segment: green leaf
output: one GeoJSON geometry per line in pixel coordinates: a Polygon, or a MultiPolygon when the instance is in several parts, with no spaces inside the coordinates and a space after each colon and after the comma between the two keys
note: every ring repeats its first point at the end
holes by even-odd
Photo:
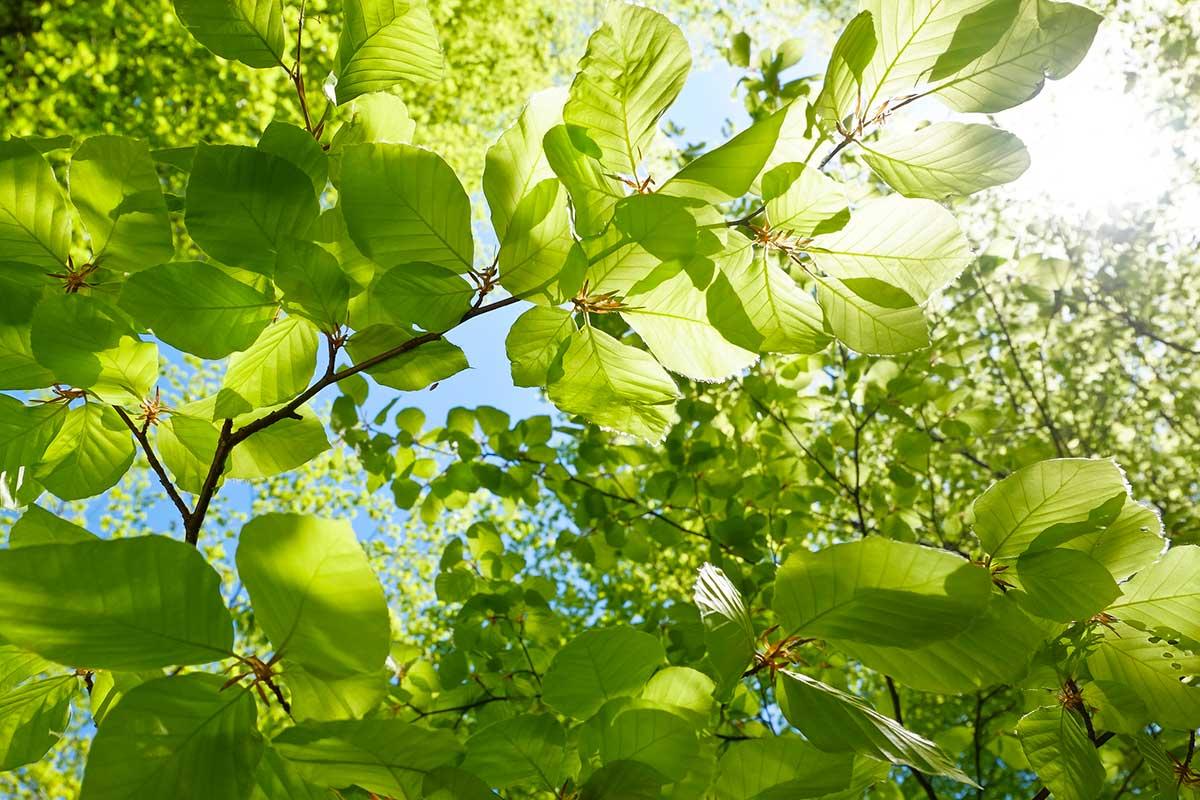
{"type": "Polygon", "coordinates": [[[1166,552],[1160,560],[1148,566],[1122,587],[1124,595],[1111,605],[1111,613],[1123,620],[1154,631],[1169,632],[1186,637],[1195,643],[1200,643],[1200,546],[1176,546],[1166,552]]]}
{"type": "Polygon", "coordinates": [[[270,68],[283,65],[284,41],[281,0],[174,0],[175,9],[182,23],[199,42],[215,54],[224,58],[239,61],[253,68],[270,68]]]}
{"type": "MultiPolygon", "coordinates": [[[[284,473],[302,466],[329,448],[329,442],[320,418],[308,405],[303,405],[296,410],[297,417],[284,419],[255,434],[235,448],[231,456],[228,471],[229,478],[254,480],[284,473]]],[[[269,407],[235,418],[235,428],[239,428],[276,409],[269,407]]]]}
{"type": "Polygon", "coordinates": [[[165,795],[228,798],[248,796],[254,785],[254,775],[264,748],[256,724],[257,707],[250,691],[241,687],[221,691],[225,679],[218,675],[193,674],[157,679],[132,688],[99,727],[90,751],[80,796],[81,800],[115,800],[160,798],[165,795]]]}
{"type": "Polygon", "coordinates": [[[608,700],[637,694],[658,665],[664,660],[663,647],[654,636],[623,626],[585,631],[571,640],[556,654],[543,679],[543,701],[560,713],[578,719],[590,718],[608,700]]]}
{"type": "MultiPolygon", "coordinates": [[[[338,129],[331,142],[330,155],[340,156],[340,152],[351,145],[371,142],[411,144],[415,129],[415,125],[403,100],[390,92],[373,92],[362,95],[351,102],[347,119],[338,129]]],[[[331,172],[331,177],[338,177],[331,172]]]]}
{"type": "Polygon", "coordinates": [[[291,695],[293,717],[297,722],[360,719],[376,709],[387,693],[392,673],[386,669],[341,676],[331,675],[296,664],[285,662],[283,679],[291,695]]]}
{"type": "Polygon", "coordinates": [[[513,383],[518,386],[546,386],[551,367],[558,359],[575,328],[570,313],[560,308],[543,306],[536,306],[527,310],[514,322],[507,335],[505,344],[506,354],[511,366],[513,383]]]}
{"type": "Polygon", "coordinates": [[[49,164],[35,148],[21,138],[0,141],[0,260],[19,262],[51,272],[63,272],[68,258],[72,232],[71,218],[64,198],[49,164]]]}
{"type": "MultiPolygon", "coordinates": [[[[51,386],[55,381],[53,373],[38,363],[33,353],[31,341],[31,324],[34,311],[42,296],[41,282],[35,271],[21,277],[0,275],[0,389],[33,389],[51,386]],[[37,280],[37,284],[30,285],[29,277],[37,280]]],[[[28,268],[24,265],[16,265],[24,274],[28,268]]]]}
{"type": "Polygon", "coordinates": [[[0,552],[0,637],[58,663],[104,669],[133,670],[212,662],[229,656],[233,643],[232,622],[220,595],[220,578],[193,546],[160,536],[145,536],[127,539],[33,546],[0,552]]]}
{"type": "Polygon", "coordinates": [[[385,90],[402,81],[423,81],[441,79],[443,68],[443,57],[431,16],[424,0],[349,0],[344,7],[344,21],[338,45],[335,69],[337,103],[342,104],[366,93],[385,90]]]}
{"type": "Polygon", "coordinates": [[[95,496],[114,486],[131,466],[136,450],[128,429],[112,407],[89,403],[67,412],[61,428],[47,447],[36,477],[51,493],[63,500],[74,500],[95,496]]]}
{"type": "Polygon", "coordinates": [[[1032,614],[1061,622],[1084,621],[1106,608],[1122,594],[1111,574],[1099,563],[1083,552],[1064,548],[1052,548],[1035,552],[1030,551],[1023,554],[1017,559],[1017,572],[1023,592],[1019,597],[1025,610],[1032,614]]]}
{"type": "Polygon", "coordinates": [[[183,351],[209,359],[223,358],[233,352],[250,348],[274,316],[277,304],[270,296],[230,276],[216,266],[202,262],[171,262],[134,274],[123,286],[119,306],[140,323],[150,328],[159,339],[183,351]]]}
{"type": "Polygon", "coordinates": [[[973,257],[955,218],[939,204],[926,200],[914,200],[890,196],[865,205],[853,215],[846,227],[837,232],[818,236],[806,247],[818,267],[844,284],[850,279],[874,278],[903,290],[918,304],[924,303],[934,293],[956,278],[973,257]]]}
{"type": "Polygon", "coordinates": [[[45,298],[34,308],[30,339],[32,352],[41,365],[51,370],[58,382],[89,390],[105,402],[118,403],[139,402],[149,395],[158,377],[159,359],[156,344],[139,340],[125,317],[103,300],[78,294],[54,294],[45,298]]]}
{"type": "Polygon", "coordinates": [[[717,800],[783,800],[787,798],[815,798],[847,789],[851,784],[856,756],[846,753],[826,753],[795,736],[781,736],[733,743],[721,758],[714,790],[717,800]]]}
{"type": "Polygon", "coordinates": [[[431,151],[405,144],[362,144],[345,149],[342,164],[341,205],[350,236],[361,251],[379,264],[387,266],[416,262],[428,262],[458,273],[469,271],[473,265],[473,247],[470,202],[457,177],[443,159],[431,151]]]}
{"type": "Polygon", "coordinates": [[[23,765],[39,761],[67,729],[70,716],[70,702],[79,689],[79,681],[74,675],[68,675],[32,682],[0,694],[0,771],[11,770],[23,765]]]}
{"type": "Polygon", "coordinates": [[[1188,653],[1156,636],[1151,636],[1119,621],[1113,625],[1113,631],[1105,633],[1097,648],[1087,659],[1087,666],[1093,678],[1103,686],[1114,685],[1130,689],[1143,703],[1147,713],[1140,721],[1143,725],[1154,722],[1163,727],[1185,730],[1193,728],[1200,717],[1200,686],[1181,682],[1181,678],[1200,674],[1200,655],[1188,653]]]}
{"type": "Polygon", "coordinates": [[[842,227],[849,218],[845,190],[841,184],[826,176],[817,169],[801,163],[789,162],[774,167],[762,177],[762,190],[768,225],[771,230],[784,231],[794,237],[805,237],[842,227]]]}
{"type": "Polygon", "coordinates": [[[322,146],[313,136],[303,129],[293,124],[274,120],[264,130],[257,144],[258,149],[287,160],[308,176],[318,197],[324,192],[328,181],[329,171],[328,158],[322,146]]]}
{"type": "Polygon", "coordinates": [[[44,544],[69,544],[92,541],[97,538],[94,534],[82,527],[63,519],[35,504],[31,504],[17,521],[10,527],[8,544],[10,548],[14,548],[44,544]]]}
{"type": "Polygon", "coordinates": [[[842,33],[832,50],[821,92],[815,103],[818,114],[832,127],[841,126],[847,117],[853,115],[858,116],[867,109],[861,106],[866,99],[863,95],[863,73],[876,54],[877,42],[874,20],[870,11],[864,10],[851,20],[842,33]]]}
{"type": "Polygon", "coordinates": [[[69,413],[65,405],[51,404],[24,405],[20,401],[6,395],[0,395],[0,472],[0,476],[8,481],[24,478],[26,473],[32,474],[33,470],[42,460],[47,448],[57,435],[69,413]]]}
{"type": "Polygon", "coordinates": [[[757,354],[730,342],[709,321],[710,313],[706,293],[697,287],[686,272],[682,271],[641,292],[631,292],[624,301],[630,306],[621,312],[621,316],[640,337],[663,366],[692,380],[721,381],[755,364],[758,360],[757,354]]]}
{"type": "Polygon", "coordinates": [[[1009,29],[1016,0],[920,0],[902,5],[883,0],[870,0],[862,5],[872,14],[878,44],[873,57],[864,70],[862,112],[868,120],[890,99],[901,96],[922,83],[948,73],[959,66],[968,64],[993,48],[1009,29]]]}
{"type": "Polygon", "coordinates": [[[201,491],[208,474],[219,438],[219,430],[207,417],[201,418],[181,413],[174,413],[154,428],[154,445],[162,462],[170,472],[177,488],[182,491],[197,494],[201,491]]]}
{"type": "Polygon", "coordinates": [[[280,243],[273,281],[281,292],[285,309],[308,318],[323,332],[330,332],[347,322],[350,283],[335,257],[319,245],[298,240],[280,243]]]}
{"type": "Polygon", "coordinates": [[[584,129],[600,151],[598,158],[609,170],[633,176],[655,136],[658,120],[679,94],[691,65],[691,58],[686,40],[680,30],[662,15],[650,9],[624,4],[614,4],[609,10],[603,23],[590,37],[563,111],[564,122],[584,129]]]}
{"type": "Polygon", "coordinates": [[[815,299],[772,261],[766,252],[742,246],[717,261],[721,270],[708,290],[709,318],[729,341],[753,352],[814,353],[826,348],[831,338],[823,331],[822,312],[815,299]]]}
{"type": "Polygon", "coordinates": [[[487,153],[483,179],[483,189],[490,212],[493,228],[499,241],[504,241],[511,221],[520,203],[535,187],[554,175],[543,149],[543,139],[549,130],[562,122],[562,108],[566,98],[566,90],[555,88],[534,93],[515,123],[503,133],[487,153]]]}
{"type": "Polygon", "coordinates": [[[1040,708],[1022,717],[1017,727],[1022,748],[1038,778],[1050,789],[1056,799],[1067,800],[1091,800],[1101,795],[1105,779],[1105,771],[1095,747],[1089,739],[1080,717],[1061,706],[1040,708]]]}
{"type": "Polygon", "coordinates": [[[787,109],[781,109],[748,127],[723,144],[704,153],[688,163],[662,185],[658,192],[669,195],[696,198],[709,203],[722,203],[741,197],[746,194],[760,173],[774,149],[787,116],[787,109]]]}
{"type": "Polygon", "coordinates": [[[55,670],[55,665],[28,651],[11,644],[0,644],[0,693],[6,693],[35,676],[55,670]]]}
{"type": "Polygon", "coordinates": [[[554,717],[545,714],[535,715],[526,714],[499,721],[483,728],[469,738],[466,744],[466,756],[461,765],[462,769],[479,776],[490,786],[500,789],[505,789],[528,782],[537,784],[551,792],[557,792],[561,787],[565,774],[566,737],[562,727],[554,717]]]}
{"type": "Polygon", "coordinates": [[[171,259],[174,253],[171,225],[158,176],[146,142],[119,136],[95,136],[85,141],[72,156],[69,174],[70,196],[89,234],[92,248],[92,262],[116,271],[133,272],[171,259]]]}
{"type": "Polygon", "coordinates": [[[943,775],[961,783],[976,786],[955,764],[953,759],[932,742],[908,730],[892,719],[880,714],[860,699],[800,673],[784,670],[779,672],[777,686],[784,715],[817,748],[830,753],[858,753],[901,765],[907,765],[927,774],[943,775]]]}
{"type": "Polygon", "coordinates": [[[249,800],[335,800],[335,796],[330,790],[307,783],[297,773],[295,769],[272,748],[268,746],[264,751],[255,774],[255,786],[249,800]]]}
{"type": "Polygon", "coordinates": [[[642,700],[682,717],[688,718],[701,727],[707,724],[713,704],[713,694],[716,688],[714,681],[703,673],[687,667],[670,666],[656,672],[646,684],[641,695],[642,700]]]}
{"type": "Polygon", "coordinates": [[[457,325],[469,310],[476,291],[471,283],[438,265],[418,262],[398,265],[381,274],[370,288],[374,301],[381,304],[391,321],[402,327],[417,326],[427,331],[445,331],[457,325]]]}
{"type": "Polygon", "coordinates": [[[826,326],[839,340],[857,352],[874,355],[888,355],[906,353],[929,346],[928,327],[920,307],[915,304],[905,307],[889,307],[865,298],[844,283],[834,278],[825,278],[818,283],[818,302],[822,309],[826,326]]]}
{"type": "Polygon", "coordinates": [[[278,656],[332,676],[378,671],[386,660],[391,639],[389,617],[383,591],[350,524],[298,515],[277,513],[258,517],[243,526],[236,557],[238,572],[250,596],[256,619],[275,648],[278,656]]]}
{"type": "Polygon", "coordinates": [[[552,178],[538,184],[518,204],[510,221],[498,256],[499,282],[510,294],[541,303],[557,305],[575,296],[582,284],[586,263],[582,250],[576,246],[571,229],[567,193],[559,181],[552,178]]]}
{"type": "Polygon", "coordinates": [[[561,370],[552,370],[551,381],[547,387],[549,399],[564,412],[581,416],[597,425],[652,441],[661,440],[675,420],[674,402],[681,395],[671,378],[648,353],[620,342],[607,334],[589,325],[573,333],[561,360],[561,370]]]}
{"type": "Polygon", "coordinates": [[[320,211],[311,178],[290,161],[260,149],[242,146],[200,144],[197,148],[187,188],[185,221],[188,233],[202,250],[217,261],[269,275],[274,269],[277,251],[283,242],[294,237],[303,237],[316,220],[320,211]]]}
{"type": "Polygon", "coordinates": [[[1162,552],[1166,543],[1162,535],[1162,523],[1156,511],[1132,500],[1123,503],[1116,519],[1102,530],[1077,536],[1064,543],[1062,547],[1081,550],[1103,565],[1117,581],[1122,581],[1153,563],[1162,552]]]}
{"type": "Polygon", "coordinates": [[[1023,103],[1040,93],[1046,79],[1060,79],[1071,73],[1082,60],[1091,45],[1102,16],[1080,5],[1042,0],[1009,0],[1005,5],[1019,7],[1016,20],[1008,34],[985,55],[952,71],[944,69],[931,76],[938,81],[936,95],[952,108],[964,112],[995,113],[1023,103]]]}
{"type": "Polygon", "coordinates": [[[604,766],[592,774],[582,788],[581,800],[656,800],[662,796],[662,786],[665,781],[664,776],[649,765],[636,761],[615,761],[604,766]]]}
{"type": "Polygon", "coordinates": [[[127,672],[107,670],[101,670],[93,673],[91,686],[89,690],[89,701],[93,720],[97,726],[102,725],[110,712],[116,707],[130,690],[149,681],[163,677],[162,670],[149,670],[137,672],[127,672]]]}
{"type": "MultiPolygon", "coordinates": [[[[700,246],[696,219],[691,210],[698,201],[687,198],[675,198],[657,194],[638,194],[623,199],[616,205],[613,221],[600,237],[583,241],[589,262],[588,274],[589,292],[595,294],[615,291],[623,295],[653,275],[660,266],[667,265],[667,269],[678,269],[692,260],[700,246]]],[[[718,240],[712,252],[719,252],[721,248],[718,240]]],[[[706,249],[711,242],[707,236],[703,243],[706,249]]]]}
{"type": "MultiPolygon", "coordinates": [[[[440,338],[423,343],[406,352],[394,356],[365,371],[381,384],[404,391],[417,391],[456,374],[469,366],[462,349],[440,338]]],[[[356,365],[400,347],[418,336],[415,332],[388,325],[376,325],[356,333],[347,343],[347,351],[356,365]]]]}
{"type": "Polygon", "coordinates": [[[870,668],[893,677],[907,687],[927,692],[965,694],[1003,684],[1013,684],[1026,674],[1034,654],[1046,639],[1060,629],[1052,623],[1040,622],[1026,615],[1011,592],[1006,595],[993,593],[984,613],[973,621],[963,633],[919,647],[892,647],[840,641],[833,643],[840,649],[852,655],[870,668]]]}
{"type": "Polygon", "coordinates": [[[985,611],[992,589],[987,571],[950,552],[877,537],[833,545],[817,551],[795,550],[778,571],[775,584],[774,609],[789,633],[889,646],[918,646],[960,634],[985,611]]]}
{"type": "Polygon", "coordinates": [[[625,194],[621,184],[605,170],[598,160],[600,150],[583,129],[576,126],[555,125],[543,137],[544,152],[548,162],[570,195],[576,232],[582,237],[598,236],[608,225],[615,205],[625,194]]]}
{"type": "Polygon", "coordinates": [[[1016,180],[1029,168],[1030,158],[1022,142],[1015,135],[988,125],[940,122],[910,133],[886,132],[879,139],[863,144],[863,158],[876,174],[894,189],[907,197],[941,200],[954,195],[966,195],[1016,180]]]}
{"type": "Polygon", "coordinates": [[[707,563],[701,567],[695,584],[693,601],[699,610],[705,626],[705,639],[709,658],[721,677],[721,694],[727,694],[740,679],[750,664],[756,649],[757,638],[742,596],[722,570],[707,563]]]}
{"type": "Polygon", "coordinates": [[[272,743],[277,752],[290,762],[304,780],[321,786],[340,788],[356,785],[368,791],[405,800],[419,800],[423,776],[436,768],[455,762],[463,748],[449,731],[425,728],[394,719],[375,719],[302,724],[284,730],[272,743]]]}
{"type": "MultiPolygon", "coordinates": [[[[631,760],[645,764],[673,782],[683,779],[691,766],[691,762],[698,754],[698,745],[692,722],[667,711],[651,708],[629,708],[619,711],[602,729],[599,736],[599,752],[602,763],[608,764],[631,760]]],[[[605,721],[602,713],[600,721],[605,721]]]]}
{"type": "MultiPolygon", "coordinates": [[[[1037,463],[1021,469],[992,486],[973,503],[975,532],[986,551],[996,559],[1013,559],[1025,552],[1041,534],[1054,527],[1089,522],[1095,510],[1117,496],[1127,497],[1128,489],[1120,468],[1111,460],[1089,459],[1056,459],[1037,463]]],[[[1096,527],[1085,525],[1077,529],[1076,536],[1095,531],[1096,527]]],[[[1070,540],[1056,535],[1053,546],[1070,540]]]]}
{"type": "Polygon", "coordinates": [[[268,325],[250,347],[231,356],[217,396],[214,415],[222,418],[231,417],[260,408],[281,404],[292,399],[307,387],[315,372],[318,335],[312,324],[300,317],[290,317],[268,325]]]}

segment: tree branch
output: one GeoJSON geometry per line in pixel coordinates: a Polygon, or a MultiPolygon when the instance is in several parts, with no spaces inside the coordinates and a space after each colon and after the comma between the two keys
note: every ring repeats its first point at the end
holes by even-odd
{"type": "MultiPolygon", "coordinates": [[[[197,498],[196,508],[190,514],[184,513],[185,525],[185,541],[195,545],[212,498],[215,493],[228,456],[233,449],[253,435],[284,419],[298,419],[297,409],[327,387],[430,342],[443,338],[448,330],[426,333],[408,340],[398,346],[340,370],[334,368],[337,347],[331,342],[328,364],[323,376],[283,406],[234,430],[231,418],[224,421],[210,468],[197,498]]],[[[484,306],[475,307],[467,311],[456,324],[461,324],[473,318],[517,302],[523,298],[514,295],[484,306]]]]}
{"type": "MultiPolygon", "coordinates": [[[[890,675],[884,676],[893,707],[895,720],[902,726],[904,725],[899,695],[894,681],[890,675]]],[[[929,800],[937,800],[937,795],[927,775],[909,765],[909,771],[917,782],[921,786],[929,800]]]]}
{"type": "Polygon", "coordinates": [[[154,452],[145,430],[139,428],[129,416],[125,410],[114,404],[113,408],[131,432],[141,447],[151,468],[186,523],[190,513],[185,502],[171,481],[164,467],[154,452]]]}

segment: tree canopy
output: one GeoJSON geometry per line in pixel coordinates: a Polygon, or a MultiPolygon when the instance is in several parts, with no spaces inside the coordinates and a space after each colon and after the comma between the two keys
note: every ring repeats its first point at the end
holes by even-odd
{"type": "MultiPolygon", "coordinates": [[[[1029,101],[1086,59],[1103,16],[1083,5],[1010,0],[867,0],[847,17],[816,75],[796,75],[800,44],[740,29],[721,49],[742,80],[750,123],[713,147],[662,148],[661,122],[693,70],[693,46],[670,16],[640,5],[610,4],[575,54],[557,49],[582,33],[566,5],[349,1],[327,6],[267,0],[178,0],[141,6],[78,4],[57,17],[18,3],[4,20],[21,43],[5,67],[27,99],[0,150],[0,489],[12,520],[0,561],[0,783],[15,796],[103,798],[704,798],[1197,797],[1194,751],[1200,712],[1200,523],[1196,515],[1195,246],[1154,209],[1093,226],[1005,202],[995,188],[1022,179],[1031,157],[1000,113],[1029,101]],[[504,342],[514,384],[541,388],[556,413],[515,419],[489,405],[456,408],[434,425],[404,399],[471,366],[446,333],[510,305],[521,309],[504,342]],[[29,44],[79,24],[108,53],[104,30],[126,14],[145,30],[146,64],[184,66],[170,98],[144,88],[86,97],[83,72],[48,77],[29,44]],[[567,87],[529,85],[526,72],[551,78],[580,54],[567,87]],[[511,127],[496,130],[498,110],[528,94],[511,127]],[[100,497],[105,515],[78,514],[100,497]]],[[[1120,4],[1108,10],[1170,87],[1195,63],[1187,16],[1129,23],[1120,4]]],[[[1196,108],[1182,103],[1162,112],[1184,153],[1196,108]]],[[[117,59],[119,80],[153,79],[117,59]]]]}

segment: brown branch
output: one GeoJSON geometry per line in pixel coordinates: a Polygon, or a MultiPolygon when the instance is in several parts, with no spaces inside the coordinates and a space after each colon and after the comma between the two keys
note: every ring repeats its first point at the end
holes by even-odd
{"type": "MultiPolygon", "coordinates": [[[[231,450],[251,436],[285,419],[298,419],[297,410],[324,389],[354,375],[443,337],[447,331],[429,332],[408,340],[398,346],[340,370],[334,368],[337,347],[330,337],[330,360],[322,377],[285,405],[235,430],[231,418],[224,421],[208,474],[197,497],[196,507],[190,515],[185,514],[185,538],[188,543],[195,545],[206,514],[231,450]]],[[[522,299],[518,294],[487,305],[470,309],[461,318],[458,324],[491,311],[508,306],[522,299]]]]}
{"type": "Polygon", "coordinates": [[[114,405],[113,408],[131,432],[141,447],[151,468],[154,472],[171,500],[186,522],[189,515],[189,511],[186,504],[172,483],[164,467],[155,454],[145,430],[138,427],[123,408],[114,405]]]}
{"type": "Polygon", "coordinates": [[[197,498],[196,505],[192,513],[185,516],[185,541],[193,546],[197,546],[199,533],[212,499],[217,489],[229,453],[233,446],[231,433],[233,420],[228,418],[223,421],[212,461],[197,498]]]}
{"type": "MultiPolygon", "coordinates": [[[[892,703],[896,722],[902,726],[904,725],[899,695],[894,681],[890,675],[885,675],[886,684],[892,703]]],[[[929,800],[937,800],[937,795],[928,777],[909,764],[908,769],[914,778],[924,791],[929,800]]]]}

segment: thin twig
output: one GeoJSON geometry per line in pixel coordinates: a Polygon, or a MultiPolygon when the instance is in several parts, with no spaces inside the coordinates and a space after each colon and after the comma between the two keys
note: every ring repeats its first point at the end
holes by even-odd
{"type": "MultiPolygon", "coordinates": [[[[890,675],[886,675],[885,680],[892,703],[896,722],[902,726],[904,725],[900,699],[895,683],[890,675]]],[[[908,769],[930,800],[937,800],[937,795],[928,777],[918,770],[910,765],[908,769]]]]}
{"type": "Polygon", "coordinates": [[[155,454],[146,432],[146,428],[139,428],[129,416],[125,410],[118,406],[113,406],[115,411],[130,430],[141,447],[151,468],[155,473],[169,497],[186,522],[190,512],[185,502],[171,481],[164,467],[155,454]]]}

